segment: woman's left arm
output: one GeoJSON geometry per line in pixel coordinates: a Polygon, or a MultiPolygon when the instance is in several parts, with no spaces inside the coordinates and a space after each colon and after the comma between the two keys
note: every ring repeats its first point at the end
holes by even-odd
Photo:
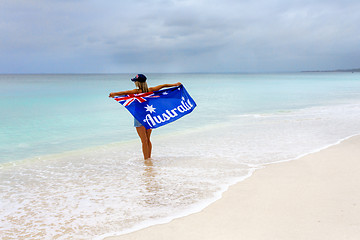
{"type": "Polygon", "coordinates": [[[135,89],[131,90],[116,92],[111,92],[109,95],[109,97],[121,96],[124,95],[135,94],[139,93],[139,90],[138,89],[135,89]]]}

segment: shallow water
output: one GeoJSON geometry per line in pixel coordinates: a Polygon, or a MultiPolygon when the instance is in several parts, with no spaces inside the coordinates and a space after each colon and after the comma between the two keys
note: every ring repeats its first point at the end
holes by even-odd
{"type": "MultiPolygon", "coordinates": [[[[18,86],[29,87],[28,80],[41,97],[27,103],[35,112],[14,109],[2,123],[2,138],[1,156],[5,156],[0,170],[1,184],[1,230],[8,239],[89,239],[113,233],[121,233],[198,211],[219,197],[228,186],[249,176],[256,169],[270,163],[291,159],[335,143],[349,136],[360,133],[360,86],[359,75],[345,74],[301,74],[259,75],[214,74],[210,75],[151,75],[154,83],[181,80],[198,105],[197,110],[176,122],[153,131],[153,160],[144,162],[140,150],[140,143],[132,126],[132,119],[123,107],[107,97],[108,92],[117,90],[114,85],[127,75],[84,76],[80,81],[89,91],[82,92],[78,86],[74,90],[71,83],[78,76],[50,76],[49,82],[42,75],[38,81],[41,86],[34,86],[34,76],[15,81],[18,86]],[[42,92],[49,89],[62,89],[54,104],[44,103],[42,92]],[[48,114],[55,111],[65,120],[56,125],[48,114]],[[11,116],[26,116],[29,121],[18,127],[19,122],[11,121],[11,116]],[[79,91],[89,96],[72,96],[79,91]],[[21,139],[10,139],[15,135],[21,139]]],[[[132,85],[124,81],[122,87],[132,85]]]]}

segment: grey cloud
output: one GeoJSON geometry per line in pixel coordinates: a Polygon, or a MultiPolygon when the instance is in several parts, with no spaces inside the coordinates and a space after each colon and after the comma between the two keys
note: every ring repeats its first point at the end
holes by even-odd
{"type": "Polygon", "coordinates": [[[315,0],[311,1],[303,0],[288,1],[282,0],[239,1],[229,0],[167,1],[163,0],[90,2],[86,1],[15,1],[4,3],[0,11],[0,49],[2,53],[0,57],[0,72],[10,72],[22,69],[32,72],[40,72],[55,71],[51,64],[62,65],[61,71],[74,71],[74,66],[78,67],[79,72],[107,71],[122,72],[132,71],[138,67],[150,71],[283,71],[324,68],[359,67],[360,59],[356,59],[360,52],[360,27],[358,26],[360,5],[357,1],[315,0]],[[25,62],[25,58],[33,60],[25,62]]]}

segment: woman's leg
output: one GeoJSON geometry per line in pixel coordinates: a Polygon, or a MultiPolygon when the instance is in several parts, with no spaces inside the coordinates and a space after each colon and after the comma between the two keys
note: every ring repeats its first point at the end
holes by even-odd
{"type": "Polygon", "coordinates": [[[151,131],[151,129],[147,129],[143,126],[139,127],[136,127],[137,132],[140,138],[142,143],[142,147],[143,155],[145,160],[151,158],[151,154],[152,146],[150,139],[151,131]]]}
{"type": "Polygon", "coordinates": [[[152,148],[152,144],[150,140],[150,136],[151,136],[152,129],[146,129],[146,133],[148,141],[148,145],[149,153],[148,157],[151,158],[152,148]]]}

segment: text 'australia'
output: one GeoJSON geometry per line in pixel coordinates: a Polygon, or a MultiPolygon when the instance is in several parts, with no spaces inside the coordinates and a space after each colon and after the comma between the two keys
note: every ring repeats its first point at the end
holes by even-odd
{"type": "Polygon", "coordinates": [[[147,114],[145,117],[144,122],[148,122],[146,123],[151,127],[156,126],[154,125],[169,121],[173,118],[176,118],[179,114],[177,113],[183,113],[188,111],[192,109],[194,107],[193,106],[188,98],[187,101],[187,103],[183,101],[181,101],[181,104],[177,107],[170,110],[165,110],[162,114],[155,116],[150,115],[152,114],[147,114]]]}

